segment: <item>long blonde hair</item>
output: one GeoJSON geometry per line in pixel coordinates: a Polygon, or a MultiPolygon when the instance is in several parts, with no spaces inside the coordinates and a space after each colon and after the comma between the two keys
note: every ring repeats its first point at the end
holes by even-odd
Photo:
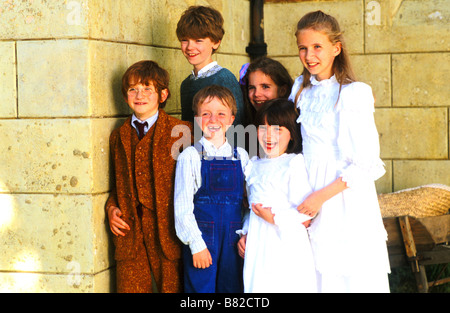
{"type": "MultiPolygon", "coordinates": [[[[315,11],[307,14],[300,19],[297,25],[297,29],[295,34],[296,38],[300,31],[306,29],[312,29],[323,33],[328,36],[328,38],[332,44],[341,43],[341,52],[335,58],[333,64],[333,72],[337,81],[340,85],[339,94],[343,85],[352,83],[356,81],[354,73],[352,69],[348,53],[344,39],[337,20],[333,17],[321,11],[315,11]]],[[[302,73],[303,77],[303,81],[295,100],[297,102],[298,97],[303,89],[311,85],[310,79],[311,75],[305,67],[302,73]]]]}

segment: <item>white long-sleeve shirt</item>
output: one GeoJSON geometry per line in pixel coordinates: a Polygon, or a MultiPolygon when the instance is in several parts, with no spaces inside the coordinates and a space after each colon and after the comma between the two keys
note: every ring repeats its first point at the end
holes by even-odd
{"type": "MultiPolygon", "coordinates": [[[[206,249],[206,245],[202,237],[194,215],[194,196],[202,184],[201,177],[201,160],[198,152],[196,148],[192,146],[185,149],[179,156],[177,161],[174,193],[175,225],[177,236],[182,242],[190,247],[192,254],[199,252],[206,249]]],[[[229,157],[233,155],[233,149],[227,140],[221,147],[217,148],[210,142],[206,138],[202,137],[199,142],[204,148],[204,150],[209,157],[229,157]]],[[[248,163],[249,159],[247,152],[243,149],[238,147],[237,149],[243,171],[248,163]]]]}

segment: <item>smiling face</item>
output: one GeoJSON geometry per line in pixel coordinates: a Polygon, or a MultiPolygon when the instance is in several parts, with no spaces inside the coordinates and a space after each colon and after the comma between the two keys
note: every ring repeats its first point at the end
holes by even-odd
{"type": "Polygon", "coordinates": [[[194,69],[194,73],[197,75],[199,70],[213,61],[212,58],[213,51],[217,50],[220,44],[220,41],[215,43],[211,39],[207,37],[207,38],[194,39],[190,38],[185,38],[181,40],[181,49],[183,54],[191,65],[193,65],[194,69]]]}
{"type": "Polygon", "coordinates": [[[168,93],[168,89],[164,89],[159,93],[162,95],[159,95],[151,81],[148,85],[144,85],[140,83],[136,84],[131,84],[127,91],[127,96],[126,101],[129,106],[134,112],[135,116],[142,121],[146,120],[158,112],[159,104],[163,102],[167,99],[168,93]]]}
{"type": "Polygon", "coordinates": [[[249,73],[248,82],[248,96],[251,103],[257,112],[260,108],[266,101],[274,99],[278,97],[278,87],[275,83],[271,78],[271,77],[259,70],[249,73]]]}
{"type": "Polygon", "coordinates": [[[258,128],[258,141],[261,146],[266,154],[268,158],[274,158],[279,156],[286,152],[288,146],[291,139],[291,135],[289,131],[286,127],[275,125],[268,125],[267,123],[264,125],[260,125],[258,128]]]}
{"type": "Polygon", "coordinates": [[[297,34],[297,43],[299,51],[299,56],[302,63],[307,70],[313,75],[315,75],[317,80],[329,79],[333,74],[333,63],[335,58],[341,51],[341,43],[339,42],[333,44],[325,33],[309,28],[300,30],[297,34]]]}
{"type": "Polygon", "coordinates": [[[233,123],[235,118],[232,114],[231,108],[224,104],[216,97],[209,97],[198,107],[198,111],[196,116],[196,120],[203,132],[203,135],[217,147],[220,147],[225,141],[225,134],[228,129],[233,123]]]}

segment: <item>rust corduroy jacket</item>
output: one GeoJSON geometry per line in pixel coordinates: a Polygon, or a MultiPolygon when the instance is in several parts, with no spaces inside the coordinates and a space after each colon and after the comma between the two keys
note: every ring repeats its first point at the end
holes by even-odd
{"type": "Polygon", "coordinates": [[[136,161],[140,156],[148,156],[135,163],[135,176],[133,172],[132,145],[133,136],[137,136],[136,131],[131,125],[131,116],[127,119],[121,127],[113,131],[110,137],[110,147],[114,177],[115,179],[112,191],[106,205],[106,211],[112,205],[119,207],[122,212],[124,221],[130,226],[131,230],[127,232],[126,236],[113,236],[115,247],[115,260],[126,260],[135,258],[137,249],[136,240],[140,240],[140,223],[138,223],[137,208],[138,200],[147,209],[156,210],[156,215],[159,239],[163,252],[168,259],[173,260],[180,258],[181,254],[181,243],[176,235],[174,224],[173,191],[176,163],[176,157],[183,147],[189,146],[192,142],[192,128],[191,124],[170,116],[160,109],[158,118],[155,124],[153,140],[150,136],[145,136],[136,147],[135,156],[136,161]],[[147,196],[149,192],[153,193],[152,198],[147,196]],[[154,181],[154,189],[151,187],[154,181]]]}

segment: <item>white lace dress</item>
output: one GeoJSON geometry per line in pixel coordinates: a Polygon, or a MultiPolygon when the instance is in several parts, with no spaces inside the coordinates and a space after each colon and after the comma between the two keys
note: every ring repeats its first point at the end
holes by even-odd
{"type": "Polygon", "coordinates": [[[311,247],[306,229],[302,223],[311,218],[298,212],[296,208],[312,191],[308,181],[303,156],[294,154],[284,154],[276,158],[268,159],[259,159],[253,158],[245,170],[249,201],[250,205],[260,203],[267,207],[271,207],[274,214],[275,225],[267,222],[252,211],[248,220],[244,223],[243,232],[247,234],[244,268],[244,292],[282,292],[286,293],[309,292],[317,292],[315,270],[311,247]]]}
{"type": "MultiPolygon", "coordinates": [[[[370,86],[360,82],[343,85],[339,96],[339,85],[334,76],[327,80],[317,81],[313,76],[311,80],[312,86],[303,90],[296,104],[300,111],[299,121],[303,140],[303,152],[310,183],[314,190],[319,190],[341,177],[349,188],[325,202],[308,230],[314,255],[318,279],[319,292],[389,292],[388,275],[390,268],[386,244],[387,236],[382,220],[374,182],[385,173],[384,165],[380,158],[379,140],[374,119],[374,100],[370,86]]],[[[301,75],[295,81],[290,98],[294,100],[303,79],[301,75]]]]}

